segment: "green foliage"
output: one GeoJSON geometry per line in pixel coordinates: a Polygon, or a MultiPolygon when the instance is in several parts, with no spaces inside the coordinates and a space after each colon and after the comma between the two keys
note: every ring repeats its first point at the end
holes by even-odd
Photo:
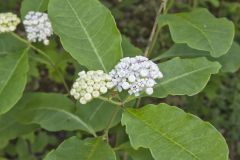
{"type": "Polygon", "coordinates": [[[150,150],[153,156],[157,160],[180,159],[189,160],[198,159],[207,160],[211,159],[222,160],[228,160],[228,148],[226,143],[224,139],[214,127],[208,123],[204,122],[195,116],[186,113],[180,109],[165,104],[161,104],[157,106],[153,105],[148,105],[138,110],[134,109],[127,109],[124,113],[122,119],[122,124],[126,126],[126,131],[130,138],[131,145],[136,149],[140,147],[151,149],[150,150]]]}
{"type": "MultiPolygon", "coordinates": [[[[237,71],[240,66],[240,55],[239,36],[234,40],[234,24],[225,18],[218,18],[214,17],[230,17],[238,27],[240,16],[232,16],[233,12],[238,12],[238,3],[215,0],[195,0],[187,3],[171,0],[162,9],[160,15],[154,15],[155,7],[161,4],[156,1],[124,0],[126,1],[86,0],[23,0],[14,4],[11,0],[3,6],[9,7],[23,18],[29,11],[48,12],[55,35],[51,38],[49,46],[28,42],[22,26],[17,29],[16,33],[0,34],[0,159],[38,160],[36,159],[53,160],[174,160],[229,160],[229,149],[221,133],[227,137],[232,137],[233,141],[228,141],[231,153],[231,159],[237,157],[232,152],[239,152],[239,127],[235,124],[239,122],[239,85],[232,85],[238,83],[237,71]],[[70,96],[69,89],[75,79],[78,72],[84,70],[103,70],[107,73],[112,70],[121,58],[143,55],[145,49],[145,55],[151,55],[152,61],[156,62],[164,77],[156,82],[154,94],[149,96],[135,97],[125,92],[120,93],[113,89],[85,105],[81,105],[70,96]],[[180,106],[206,120],[210,120],[218,130],[208,123],[191,114],[187,113],[180,109],[160,102],[166,102],[180,106]],[[153,16],[157,18],[150,37],[153,16]],[[206,9],[197,9],[197,7],[206,7],[210,6],[212,14],[206,9]],[[145,46],[150,47],[150,51],[146,54],[145,46]],[[224,89],[224,94],[219,92],[219,88],[224,89]],[[227,77],[226,72],[235,73],[227,77]],[[169,31],[162,26],[169,25],[169,31]],[[172,45],[171,36],[175,44],[172,45]],[[224,82],[220,80],[228,77],[224,82]],[[214,75],[222,71],[218,76],[214,75]],[[235,134],[229,131],[233,129],[235,134]]],[[[238,34],[240,28],[235,28],[238,34]]]]}
{"type": "Polygon", "coordinates": [[[9,44],[10,43],[11,44],[12,37],[8,35],[1,35],[1,41],[0,49],[3,56],[0,56],[0,75],[1,73],[0,82],[0,114],[2,114],[10,110],[17,102],[21,97],[27,81],[28,61],[28,55],[27,57],[28,48],[23,49],[23,45],[20,43],[15,43],[12,48],[9,44]]]}
{"type": "Polygon", "coordinates": [[[0,34],[0,56],[6,55],[7,54],[14,53],[24,50],[26,47],[26,45],[15,38],[9,34],[5,33],[6,34],[0,34]]]}
{"type": "Polygon", "coordinates": [[[93,100],[93,101],[85,105],[78,105],[76,111],[76,115],[77,115],[82,118],[85,122],[91,126],[92,126],[95,131],[100,131],[106,128],[109,124],[109,122],[112,118],[112,116],[114,116],[113,121],[111,124],[111,127],[119,123],[121,118],[121,114],[122,112],[119,107],[113,104],[100,100],[96,99],[98,100],[93,100]]]}
{"type": "Polygon", "coordinates": [[[65,159],[72,160],[94,160],[98,159],[99,160],[116,160],[116,158],[114,153],[112,149],[103,141],[99,138],[91,139],[87,139],[83,141],[75,137],[66,140],[55,150],[51,152],[47,156],[44,160],[56,160],[54,159],[63,160],[67,160],[65,159]]]}
{"type": "Polygon", "coordinates": [[[133,45],[127,37],[123,36],[122,39],[122,44],[123,54],[125,57],[130,56],[128,57],[133,57],[138,55],[142,55],[142,51],[138,48],[133,45]]]}
{"type": "Polygon", "coordinates": [[[231,46],[233,41],[234,35],[234,27],[233,23],[224,18],[220,19],[216,19],[210,12],[205,9],[198,9],[188,13],[168,14],[159,17],[159,22],[160,28],[168,23],[170,30],[174,42],[179,43],[184,43],[188,44],[192,48],[198,49],[200,50],[209,51],[213,57],[218,57],[223,55],[227,53],[231,46]]]}
{"type": "Polygon", "coordinates": [[[158,57],[155,59],[165,59],[177,57],[188,58],[203,57],[203,56],[211,60],[218,61],[222,66],[221,71],[224,72],[229,72],[233,73],[237,71],[240,67],[239,60],[240,62],[240,53],[239,55],[240,45],[235,42],[234,42],[231,47],[227,54],[217,58],[210,57],[208,53],[209,52],[193,49],[184,44],[175,44],[168,50],[162,54],[158,57]]]}
{"type": "Polygon", "coordinates": [[[121,145],[117,148],[119,149],[117,150],[124,151],[129,154],[130,157],[134,160],[153,160],[153,158],[149,150],[141,148],[137,150],[133,149],[130,144],[131,143],[125,143],[121,145]]]}
{"type": "Polygon", "coordinates": [[[21,10],[21,16],[23,20],[24,18],[29,11],[36,11],[43,12],[47,10],[48,2],[50,0],[24,0],[22,1],[21,10]]]}
{"type": "Polygon", "coordinates": [[[34,93],[29,93],[23,97],[21,101],[17,104],[15,108],[16,108],[15,113],[17,114],[16,117],[20,122],[27,124],[38,124],[43,128],[50,131],[57,131],[66,130],[70,131],[75,130],[83,130],[88,132],[94,135],[95,134],[92,128],[81,119],[81,118],[74,114],[75,108],[75,107],[74,103],[67,98],[59,94],[34,93]]]}
{"type": "Polygon", "coordinates": [[[119,32],[116,27],[115,21],[109,11],[101,4],[95,0],[77,0],[64,0],[60,1],[56,0],[51,0],[49,4],[49,15],[53,25],[54,30],[60,37],[64,48],[81,64],[92,70],[101,69],[105,71],[110,71],[119,60],[122,56],[121,41],[121,37],[119,32]],[[64,8],[64,11],[61,10],[64,8]]]}
{"type": "Polygon", "coordinates": [[[13,115],[11,113],[7,113],[0,117],[0,143],[0,148],[5,147],[5,145],[7,145],[9,140],[15,139],[17,137],[33,131],[39,126],[35,125],[25,125],[19,122],[19,121],[12,117],[13,115]]]}
{"type": "Polygon", "coordinates": [[[185,59],[176,58],[160,64],[159,63],[159,67],[163,73],[164,77],[160,80],[156,86],[154,96],[157,97],[161,98],[165,97],[169,95],[187,95],[191,96],[196,94],[200,92],[206,85],[210,78],[211,74],[216,74],[219,70],[221,67],[219,63],[209,61],[205,58],[185,59]]]}

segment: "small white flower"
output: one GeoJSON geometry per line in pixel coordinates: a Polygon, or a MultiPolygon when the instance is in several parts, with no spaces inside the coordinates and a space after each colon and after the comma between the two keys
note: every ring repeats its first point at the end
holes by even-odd
{"type": "Polygon", "coordinates": [[[27,37],[30,42],[43,42],[45,46],[49,44],[49,40],[48,39],[53,33],[53,31],[51,23],[49,20],[48,15],[45,13],[40,12],[36,12],[30,11],[25,17],[25,18],[23,22],[25,29],[27,33],[27,37]]]}
{"type": "Polygon", "coordinates": [[[107,89],[108,91],[107,87],[103,86],[100,88],[100,92],[104,94],[107,93],[107,89]]]}
{"type": "Polygon", "coordinates": [[[126,90],[130,88],[130,84],[127,82],[123,82],[122,85],[121,85],[124,90],[126,90]]]}
{"type": "Polygon", "coordinates": [[[110,76],[102,71],[103,70],[100,70],[96,71],[89,71],[87,72],[83,71],[78,73],[79,76],[73,84],[70,94],[82,104],[85,104],[93,99],[98,97],[102,94],[103,94],[107,93],[108,89],[112,89],[114,86],[114,85],[111,81],[111,76],[110,76]]]}
{"type": "Polygon", "coordinates": [[[147,69],[143,69],[140,71],[140,75],[143,77],[147,77],[149,73],[147,69]]]}
{"type": "Polygon", "coordinates": [[[106,85],[107,88],[110,89],[114,87],[114,84],[111,82],[107,82],[106,85]]]}
{"type": "Polygon", "coordinates": [[[81,97],[79,101],[81,104],[86,104],[87,102],[84,97],[81,97]]]}
{"type": "Polygon", "coordinates": [[[140,92],[144,91],[149,95],[153,94],[153,88],[156,83],[155,79],[159,79],[163,77],[163,76],[158,67],[158,66],[147,58],[142,56],[135,56],[137,57],[129,58],[131,57],[126,57],[120,60],[120,64],[119,62],[114,69],[109,73],[112,78],[112,82],[118,91],[120,92],[123,90],[127,90],[130,95],[140,96],[140,92]]]}
{"type": "Polygon", "coordinates": [[[130,75],[128,78],[129,82],[133,83],[134,81],[135,83],[136,77],[134,75],[130,75]]]}
{"type": "Polygon", "coordinates": [[[84,98],[87,100],[85,101],[90,101],[92,99],[92,95],[90,93],[86,93],[84,96],[84,98]]]}
{"type": "Polygon", "coordinates": [[[100,96],[100,92],[98,91],[93,91],[92,94],[94,98],[96,98],[100,96]]]}
{"type": "Polygon", "coordinates": [[[145,94],[152,95],[153,93],[153,88],[147,88],[145,92],[147,93],[145,94]]]}
{"type": "Polygon", "coordinates": [[[10,12],[7,13],[0,13],[0,33],[8,32],[12,32],[16,30],[17,25],[20,23],[20,19],[17,17],[18,16],[10,12]]]}

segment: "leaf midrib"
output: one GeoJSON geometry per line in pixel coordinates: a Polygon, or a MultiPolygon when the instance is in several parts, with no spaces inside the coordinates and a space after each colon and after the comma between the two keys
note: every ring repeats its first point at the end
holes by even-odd
{"type": "Polygon", "coordinates": [[[44,1],[45,0],[41,0],[41,2],[40,2],[38,7],[37,10],[38,11],[40,11],[41,8],[44,1]]]}
{"type": "Polygon", "coordinates": [[[83,24],[81,20],[76,11],[72,5],[69,0],[66,0],[67,3],[72,10],[74,14],[78,21],[78,22],[81,26],[82,27],[85,34],[86,35],[89,42],[92,48],[100,63],[104,71],[107,72],[107,70],[104,64],[98,51],[94,43],[89,34],[87,30],[83,24]]]}
{"type": "Polygon", "coordinates": [[[100,139],[99,137],[96,141],[96,144],[95,142],[91,150],[90,151],[89,155],[88,155],[86,160],[90,160],[90,159],[94,154],[96,150],[98,145],[99,145],[100,141],[100,139]]]}
{"type": "Polygon", "coordinates": [[[194,28],[198,30],[203,36],[203,38],[204,36],[207,41],[212,53],[215,54],[215,50],[213,46],[212,45],[212,44],[209,40],[207,34],[206,36],[205,32],[202,31],[201,28],[200,28],[196,25],[190,22],[192,21],[189,20],[185,17],[182,15],[178,14],[175,16],[178,16],[188,23],[189,24],[194,28]]]}
{"type": "Polygon", "coordinates": [[[209,66],[198,69],[190,72],[187,72],[178,76],[171,78],[163,82],[160,82],[157,86],[157,87],[161,85],[165,85],[169,83],[178,79],[180,79],[184,77],[186,77],[192,74],[195,74],[196,73],[210,68],[214,66],[213,65],[209,65],[209,66]]]}
{"type": "Polygon", "coordinates": [[[86,128],[89,132],[90,133],[93,135],[95,135],[95,133],[93,129],[89,126],[81,119],[77,116],[73,114],[62,109],[56,108],[42,107],[38,107],[40,108],[35,108],[29,109],[30,111],[33,110],[39,110],[39,111],[43,110],[43,111],[45,110],[58,112],[63,113],[69,116],[78,122],[86,128]]]}
{"type": "Polygon", "coordinates": [[[158,130],[153,128],[151,125],[152,124],[150,124],[145,121],[144,121],[139,117],[138,116],[138,115],[133,112],[132,112],[129,110],[126,111],[131,114],[134,117],[144,124],[150,129],[157,133],[162,137],[170,142],[171,142],[180,148],[184,151],[191,155],[193,157],[197,160],[200,160],[200,158],[190,150],[182,145],[182,144],[179,143],[173,139],[167,136],[168,134],[169,133],[164,133],[158,130]]]}
{"type": "Polygon", "coordinates": [[[24,49],[21,55],[15,64],[12,70],[11,70],[9,75],[6,80],[3,84],[3,86],[0,90],[0,94],[1,94],[3,90],[4,90],[7,85],[7,84],[10,80],[15,72],[19,64],[22,60],[22,59],[26,53],[26,51],[30,48],[25,48],[27,49],[24,49]]]}
{"type": "Polygon", "coordinates": [[[97,113],[103,105],[104,103],[104,101],[103,101],[96,107],[95,108],[90,116],[89,115],[88,121],[91,121],[93,118],[97,113]]]}

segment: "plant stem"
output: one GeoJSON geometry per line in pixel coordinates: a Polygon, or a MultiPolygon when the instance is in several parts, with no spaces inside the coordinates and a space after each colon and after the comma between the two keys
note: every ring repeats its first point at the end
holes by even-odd
{"type": "Polygon", "coordinates": [[[55,69],[59,77],[63,83],[64,86],[68,93],[70,92],[69,88],[62,74],[58,68],[57,67],[53,60],[43,51],[40,49],[36,47],[26,40],[13,32],[11,32],[12,36],[13,36],[17,39],[26,44],[34,50],[36,51],[44,57],[49,61],[51,66],[55,69]]]}
{"type": "Polygon", "coordinates": [[[100,97],[97,98],[99,99],[110,103],[120,106],[122,106],[122,103],[120,102],[115,101],[105,97],[100,96],[100,97]]]}
{"type": "Polygon", "coordinates": [[[140,98],[142,97],[138,98],[136,105],[136,108],[140,108],[139,107],[141,103],[142,98],[140,98]]]}
{"type": "Polygon", "coordinates": [[[158,19],[160,15],[165,8],[165,6],[167,2],[167,0],[162,0],[161,4],[156,15],[154,24],[149,38],[148,44],[145,51],[144,55],[145,57],[149,57],[152,50],[156,42],[158,34],[160,30],[159,28],[158,30],[158,19]]]}
{"type": "Polygon", "coordinates": [[[106,139],[108,143],[108,139],[109,129],[110,129],[113,122],[116,117],[118,112],[119,112],[119,108],[117,108],[112,114],[112,115],[109,121],[105,130],[104,129],[103,139],[106,139]]]}
{"type": "Polygon", "coordinates": [[[134,96],[128,96],[123,102],[123,104],[125,104],[137,98],[134,96]]]}

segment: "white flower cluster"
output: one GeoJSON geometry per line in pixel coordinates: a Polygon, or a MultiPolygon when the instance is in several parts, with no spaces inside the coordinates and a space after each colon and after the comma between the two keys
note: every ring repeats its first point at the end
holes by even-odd
{"type": "Polygon", "coordinates": [[[17,26],[20,22],[20,19],[14,14],[9,12],[7,13],[1,13],[0,16],[0,33],[9,32],[15,31],[15,30],[17,26]]]}
{"type": "Polygon", "coordinates": [[[103,94],[107,93],[108,89],[112,89],[114,87],[112,82],[111,81],[111,77],[107,74],[102,71],[103,70],[99,70],[97,71],[89,71],[87,72],[83,71],[78,74],[79,76],[79,78],[74,83],[70,93],[75,99],[79,100],[81,104],[85,104],[93,99],[98,97],[102,94],[103,94]]]}
{"type": "Polygon", "coordinates": [[[145,93],[149,95],[153,94],[153,88],[156,83],[155,79],[159,79],[163,77],[163,76],[158,67],[158,66],[147,58],[142,56],[137,56],[133,58],[127,57],[122,59],[110,73],[111,78],[114,85],[118,90],[120,92],[123,90],[127,90],[130,95],[134,94],[135,96],[139,96],[141,91],[145,91],[145,93]]]}
{"type": "Polygon", "coordinates": [[[30,42],[39,42],[43,41],[44,44],[47,45],[49,44],[48,36],[49,38],[53,33],[53,31],[52,26],[50,20],[49,22],[48,14],[40,12],[36,12],[30,11],[25,17],[23,23],[25,27],[25,29],[27,33],[27,37],[30,42]]]}

